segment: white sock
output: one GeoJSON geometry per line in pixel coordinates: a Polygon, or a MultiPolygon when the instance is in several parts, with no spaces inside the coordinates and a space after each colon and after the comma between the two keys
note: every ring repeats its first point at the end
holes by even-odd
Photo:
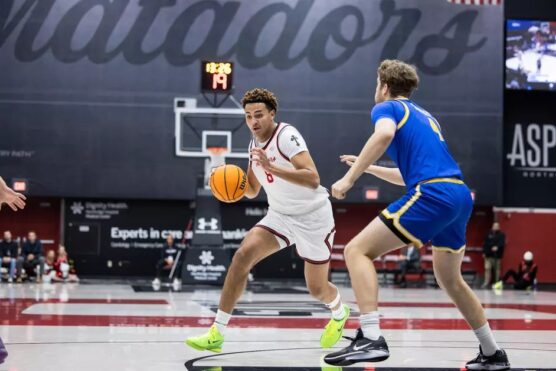
{"type": "Polygon", "coordinates": [[[331,310],[332,314],[332,318],[339,321],[340,320],[344,319],[346,312],[340,296],[339,291],[338,292],[336,298],[331,302],[325,305],[331,310]],[[337,309],[332,309],[335,308],[337,309]]]}
{"type": "Polygon", "coordinates": [[[217,312],[214,322],[214,323],[217,327],[220,333],[223,335],[227,327],[229,321],[232,315],[225,312],[224,312],[219,309],[217,312]]]}
{"type": "Polygon", "coordinates": [[[361,328],[363,332],[363,336],[371,340],[377,340],[382,334],[379,325],[379,311],[373,311],[373,312],[361,314],[359,318],[361,328]]]}
{"type": "Polygon", "coordinates": [[[333,319],[339,321],[344,319],[347,314],[343,304],[340,301],[340,304],[337,309],[333,310],[331,310],[333,319]]]}
{"type": "Polygon", "coordinates": [[[491,330],[488,322],[481,327],[477,329],[473,330],[476,336],[480,343],[482,351],[485,356],[489,356],[495,354],[496,350],[500,349],[495,340],[493,334],[491,330]]]}

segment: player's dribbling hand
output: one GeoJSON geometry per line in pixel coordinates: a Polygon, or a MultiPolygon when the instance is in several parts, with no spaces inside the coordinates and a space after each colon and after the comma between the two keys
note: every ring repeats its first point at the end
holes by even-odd
{"type": "Polygon", "coordinates": [[[19,209],[23,209],[25,207],[25,203],[26,197],[22,194],[16,192],[9,188],[0,176],[0,210],[3,203],[7,203],[10,208],[15,211],[19,209]]]}
{"type": "Polygon", "coordinates": [[[252,161],[256,162],[264,169],[262,170],[269,171],[270,169],[270,162],[264,150],[260,148],[253,148],[251,151],[252,161]]]}
{"type": "Polygon", "coordinates": [[[357,159],[358,157],[354,155],[341,155],[340,157],[340,161],[347,164],[347,165],[351,167],[357,159]]]}
{"type": "Polygon", "coordinates": [[[344,199],[346,195],[346,194],[352,187],[353,185],[354,184],[344,177],[332,185],[331,190],[332,196],[337,199],[344,199]]]}

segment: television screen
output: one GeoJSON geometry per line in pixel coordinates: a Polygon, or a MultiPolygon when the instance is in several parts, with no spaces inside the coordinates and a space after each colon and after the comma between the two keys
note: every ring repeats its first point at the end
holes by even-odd
{"type": "Polygon", "coordinates": [[[507,89],[538,90],[556,90],[556,22],[529,20],[506,20],[506,42],[505,49],[506,53],[505,68],[506,73],[505,84],[507,89]]]}

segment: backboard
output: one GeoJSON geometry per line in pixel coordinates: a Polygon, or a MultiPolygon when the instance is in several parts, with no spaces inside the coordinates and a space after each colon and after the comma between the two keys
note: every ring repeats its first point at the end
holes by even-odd
{"type": "Polygon", "coordinates": [[[248,146],[252,136],[245,122],[243,108],[227,108],[197,107],[195,100],[182,98],[175,98],[174,102],[175,124],[175,152],[177,157],[206,158],[211,158],[210,148],[218,147],[227,149],[223,155],[226,158],[248,158],[248,146]]]}

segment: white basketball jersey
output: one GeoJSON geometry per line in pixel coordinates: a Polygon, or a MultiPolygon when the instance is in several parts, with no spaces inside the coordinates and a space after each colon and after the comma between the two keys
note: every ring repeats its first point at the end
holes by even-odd
{"type": "MultiPolygon", "coordinates": [[[[321,207],[328,202],[328,191],[323,187],[319,185],[318,189],[313,189],[295,184],[265,171],[258,163],[250,161],[249,165],[257,179],[266,192],[270,208],[282,214],[289,215],[301,215],[315,210],[321,207]]],[[[291,158],[300,153],[308,150],[305,141],[297,130],[291,125],[284,123],[279,123],[273,133],[270,139],[265,143],[258,143],[255,138],[250,142],[249,151],[254,146],[264,149],[270,162],[280,167],[286,168],[295,169],[294,165],[290,161],[291,158]]]]}

